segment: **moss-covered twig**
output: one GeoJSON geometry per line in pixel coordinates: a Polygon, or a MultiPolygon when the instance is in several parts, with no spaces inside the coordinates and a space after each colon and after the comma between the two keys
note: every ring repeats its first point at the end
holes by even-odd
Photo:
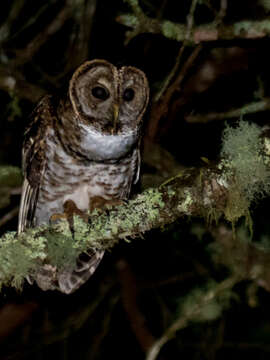
{"type": "MultiPolygon", "coordinates": [[[[255,20],[248,20],[236,22],[232,25],[220,26],[217,27],[217,22],[197,26],[192,29],[189,37],[190,43],[197,44],[202,42],[206,42],[220,40],[245,39],[249,39],[262,38],[270,35],[270,23],[269,19],[255,20]]],[[[126,39],[127,42],[139,34],[146,33],[161,34],[169,39],[175,40],[181,42],[185,40],[188,29],[189,30],[187,25],[173,22],[168,20],[161,20],[148,17],[140,7],[137,0],[125,0],[131,7],[134,13],[125,14],[118,17],[117,21],[122,24],[132,29],[133,30],[127,32],[126,39]]]]}
{"type": "Polygon", "coordinates": [[[17,57],[15,62],[17,66],[30,60],[43,44],[46,43],[49,37],[50,37],[59,30],[71,15],[72,11],[71,6],[65,5],[48,25],[45,29],[36,35],[27,45],[23,50],[17,50],[16,53],[17,57]]]}
{"type": "Polygon", "coordinates": [[[102,250],[110,249],[121,240],[126,240],[140,235],[154,228],[162,227],[175,221],[184,216],[195,216],[204,217],[207,221],[218,220],[222,215],[234,225],[240,217],[245,216],[251,230],[252,226],[249,209],[253,200],[270,192],[269,182],[270,174],[269,166],[270,144],[268,137],[261,137],[261,130],[258,126],[241,121],[237,129],[227,128],[224,134],[222,153],[223,160],[215,166],[210,164],[200,169],[187,169],[167,181],[157,188],[148,189],[122,205],[101,214],[97,212],[92,213],[88,223],[79,217],[74,217],[74,232],[71,232],[69,224],[63,221],[53,226],[45,226],[29,230],[19,236],[14,233],[7,233],[1,238],[0,247],[0,285],[11,285],[19,287],[27,275],[34,275],[45,264],[60,270],[67,267],[75,267],[76,259],[80,253],[90,248],[102,250]]]}
{"type": "Polygon", "coordinates": [[[175,74],[179,67],[180,62],[182,58],[186,45],[189,40],[192,29],[194,22],[194,13],[196,8],[197,2],[197,0],[193,0],[191,3],[190,9],[189,13],[187,17],[187,30],[185,38],[181,46],[180,47],[178,54],[176,58],[175,63],[172,69],[168,75],[165,79],[159,91],[155,96],[155,101],[157,102],[161,97],[168,87],[175,74]]]}
{"type": "Polygon", "coordinates": [[[184,328],[192,321],[212,320],[218,317],[221,313],[223,308],[221,304],[223,302],[222,296],[229,297],[226,293],[230,292],[232,288],[239,280],[239,278],[232,276],[218,284],[209,284],[209,290],[204,292],[198,290],[188,296],[180,310],[180,315],[172,324],[152,346],[148,352],[146,360],[155,360],[157,357],[162,347],[174,336],[176,332],[184,328]],[[221,303],[218,300],[219,295],[221,298],[221,303]]]}
{"type": "Polygon", "coordinates": [[[7,18],[4,24],[1,25],[0,30],[0,43],[2,46],[4,42],[9,38],[10,34],[11,28],[14,22],[25,4],[24,0],[18,0],[20,1],[13,2],[12,5],[11,9],[7,18]]]}

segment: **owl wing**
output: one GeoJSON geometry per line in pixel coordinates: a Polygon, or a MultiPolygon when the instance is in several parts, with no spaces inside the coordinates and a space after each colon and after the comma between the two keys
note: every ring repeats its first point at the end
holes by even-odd
{"type": "Polygon", "coordinates": [[[52,111],[52,103],[51,96],[44,96],[34,110],[31,116],[31,121],[29,127],[26,129],[22,157],[22,165],[24,178],[20,206],[18,228],[18,233],[33,225],[35,212],[39,190],[46,166],[46,139],[48,132],[52,125],[53,120],[52,111]]]}
{"type": "Polygon", "coordinates": [[[121,199],[128,199],[132,190],[133,185],[135,185],[139,180],[141,163],[140,146],[139,144],[134,150],[131,161],[128,177],[129,177],[129,180],[127,186],[122,190],[121,199]]]}

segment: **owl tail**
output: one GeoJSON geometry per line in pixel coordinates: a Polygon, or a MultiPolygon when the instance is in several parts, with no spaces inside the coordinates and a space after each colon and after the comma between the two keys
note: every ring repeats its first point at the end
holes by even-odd
{"type": "Polygon", "coordinates": [[[63,293],[70,294],[76,290],[88,280],[95,271],[99,264],[104,254],[104,251],[96,251],[90,250],[78,256],[76,267],[73,271],[67,269],[60,272],[57,271],[57,268],[52,266],[48,264],[44,265],[35,275],[27,278],[28,281],[31,285],[35,281],[40,288],[45,291],[48,290],[58,290],[63,293]]]}
{"type": "Polygon", "coordinates": [[[77,265],[75,269],[71,272],[67,270],[62,271],[58,276],[59,290],[63,293],[67,294],[71,294],[87,281],[93,274],[97,268],[104,255],[104,251],[97,251],[95,252],[91,250],[87,252],[82,254],[81,254],[77,260],[77,265]]]}

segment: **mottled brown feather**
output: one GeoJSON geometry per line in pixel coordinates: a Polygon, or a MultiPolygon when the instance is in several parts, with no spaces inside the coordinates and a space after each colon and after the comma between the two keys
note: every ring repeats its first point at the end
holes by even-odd
{"type": "Polygon", "coordinates": [[[43,97],[31,114],[30,123],[24,134],[24,139],[22,155],[22,165],[24,177],[24,181],[21,199],[21,203],[19,217],[18,233],[23,231],[32,224],[36,206],[40,184],[46,167],[46,157],[44,156],[46,151],[46,144],[44,140],[48,130],[52,125],[55,116],[54,115],[52,101],[52,96],[46,95],[48,96],[43,97]]]}
{"type": "MultiPolygon", "coordinates": [[[[80,211],[88,210],[94,198],[100,197],[109,202],[128,199],[133,184],[138,181],[140,166],[140,145],[142,120],[149,98],[149,89],[145,74],[138,69],[131,67],[117,68],[105,60],[92,60],[79,67],[72,76],[68,93],[60,98],[45,96],[33,111],[31,123],[25,133],[25,139],[23,147],[23,160],[24,182],[20,208],[18,233],[26,229],[25,228],[51,222],[52,215],[63,213],[65,201],[73,201],[80,211]],[[96,87],[102,88],[109,96],[104,98],[94,95],[96,87]],[[126,95],[126,90],[133,96],[126,95]]],[[[105,252],[93,249],[77,259],[77,265],[74,270],[68,266],[60,270],[46,263],[33,277],[42,290],[57,289],[65,293],[71,293],[81,286],[94,273],[105,252]]]]}

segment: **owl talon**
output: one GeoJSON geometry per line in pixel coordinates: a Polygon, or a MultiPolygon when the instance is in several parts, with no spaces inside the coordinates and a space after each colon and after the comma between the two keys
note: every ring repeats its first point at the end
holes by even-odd
{"type": "Polygon", "coordinates": [[[74,201],[69,199],[65,201],[65,202],[63,205],[64,210],[64,214],[66,214],[68,220],[73,219],[74,214],[75,215],[77,215],[80,217],[87,223],[89,222],[89,216],[85,213],[79,209],[77,207],[74,201]]]}
{"type": "Polygon", "coordinates": [[[51,215],[50,219],[49,220],[49,221],[51,225],[56,224],[61,220],[65,219],[66,221],[67,219],[67,215],[64,213],[58,213],[51,215]]]}
{"type": "Polygon", "coordinates": [[[105,199],[99,196],[95,196],[90,199],[90,209],[89,207],[90,212],[94,212],[92,211],[96,210],[101,213],[102,212],[107,210],[111,210],[113,207],[118,206],[124,204],[124,201],[119,199],[110,199],[112,200],[105,199]]]}
{"type": "Polygon", "coordinates": [[[65,219],[66,220],[68,221],[71,227],[72,227],[73,223],[73,216],[76,215],[80,216],[87,224],[89,221],[89,216],[77,208],[76,204],[71,200],[67,200],[63,205],[64,211],[63,213],[58,213],[51,215],[50,220],[50,224],[55,224],[61,220],[65,219]]]}

